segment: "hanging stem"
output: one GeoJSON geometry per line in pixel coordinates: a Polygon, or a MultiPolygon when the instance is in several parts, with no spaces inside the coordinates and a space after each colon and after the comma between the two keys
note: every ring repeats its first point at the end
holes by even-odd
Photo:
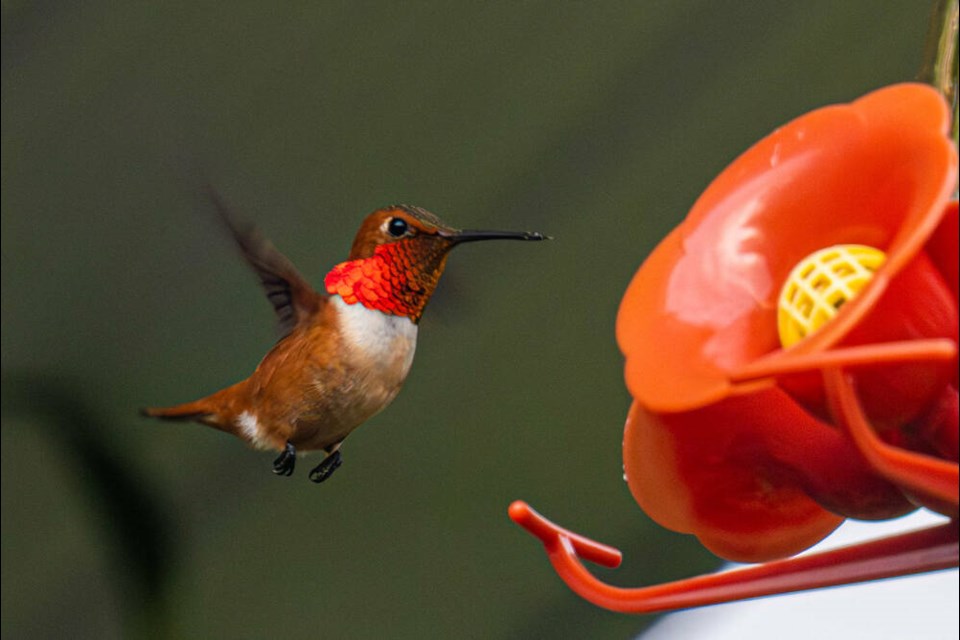
{"type": "Polygon", "coordinates": [[[939,0],[934,7],[927,39],[923,65],[918,78],[938,88],[951,106],[952,116],[951,137],[956,145],[958,138],[958,102],[957,97],[958,49],[958,0],[939,0]]]}

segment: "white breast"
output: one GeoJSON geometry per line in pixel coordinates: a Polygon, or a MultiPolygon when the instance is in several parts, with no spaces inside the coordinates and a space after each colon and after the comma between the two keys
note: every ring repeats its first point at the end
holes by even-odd
{"type": "Polygon", "coordinates": [[[418,326],[406,317],[386,314],[376,310],[366,308],[361,304],[346,304],[339,295],[333,295],[331,301],[337,310],[343,338],[357,353],[378,363],[385,369],[395,371],[404,379],[411,366],[415,350],[418,326]]]}

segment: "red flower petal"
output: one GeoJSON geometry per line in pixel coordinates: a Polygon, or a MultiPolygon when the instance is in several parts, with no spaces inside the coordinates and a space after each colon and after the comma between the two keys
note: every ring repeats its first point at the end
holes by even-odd
{"type": "MultiPolygon", "coordinates": [[[[925,289],[915,295],[937,298],[930,313],[947,312],[938,321],[918,330],[915,337],[956,339],[957,275],[957,206],[947,204],[957,182],[957,151],[945,135],[950,118],[940,94],[924,85],[906,84],[882,89],[852,103],[815,110],[776,131],[739,157],[706,189],[686,219],[654,251],[635,276],[624,297],[617,320],[617,340],[626,358],[625,377],[635,403],[625,430],[624,463],[631,490],[642,507],[665,526],[697,535],[707,547],[726,558],[756,561],[792,554],[818,541],[845,517],[888,518],[912,509],[898,488],[876,475],[841,431],[820,420],[829,419],[825,405],[816,407],[823,383],[816,375],[792,380],[793,398],[774,376],[745,376],[744,371],[772,369],[838,348],[890,338],[874,325],[910,293],[899,284],[910,273],[921,273],[925,289]],[[838,244],[864,244],[883,250],[888,257],[872,281],[823,328],[787,350],[780,347],[776,318],[778,292],[792,267],[813,251],[838,244]],[[796,389],[810,382],[817,388],[801,408],[796,389]]],[[[909,419],[930,402],[952,373],[943,358],[931,364],[908,364],[879,375],[858,374],[867,387],[865,410],[898,408],[897,420],[909,419]],[[903,398],[883,396],[887,387],[906,394],[903,398]]],[[[937,436],[941,443],[950,443],[950,433],[937,436]]]]}
{"type": "MultiPolygon", "coordinates": [[[[738,158],[707,188],[686,219],[650,256],[627,289],[618,315],[617,340],[626,357],[626,380],[632,395],[653,410],[676,411],[716,401],[732,393],[731,373],[762,356],[781,353],[773,319],[780,285],[794,265],[814,250],[840,243],[866,244],[888,252],[883,274],[890,276],[900,270],[930,237],[938,225],[956,181],[957,153],[943,133],[947,117],[943,101],[932,88],[908,83],[881,90],[848,105],[828,107],[814,111],[777,130],[738,158]],[[915,105],[916,113],[900,108],[899,103],[915,105]]],[[[790,350],[797,354],[826,349],[838,342],[876,299],[865,294],[849,304],[827,328],[790,350]]]]}

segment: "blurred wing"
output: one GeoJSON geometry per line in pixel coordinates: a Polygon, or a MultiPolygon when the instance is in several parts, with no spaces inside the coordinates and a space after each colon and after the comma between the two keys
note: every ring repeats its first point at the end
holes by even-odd
{"type": "Polygon", "coordinates": [[[285,337],[303,320],[317,312],[328,299],[315,291],[294,266],[260,231],[255,225],[240,221],[212,188],[207,188],[210,197],[249,265],[254,269],[278,317],[280,337],[285,337]]]}

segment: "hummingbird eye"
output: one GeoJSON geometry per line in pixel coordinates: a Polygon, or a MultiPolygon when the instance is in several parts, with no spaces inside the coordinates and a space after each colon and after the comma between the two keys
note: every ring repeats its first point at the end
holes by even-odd
{"type": "Polygon", "coordinates": [[[388,233],[394,237],[400,237],[407,233],[409,228],[408,223],[401,218],[393,218],[388,222],[387,229],[388,233]]]}

